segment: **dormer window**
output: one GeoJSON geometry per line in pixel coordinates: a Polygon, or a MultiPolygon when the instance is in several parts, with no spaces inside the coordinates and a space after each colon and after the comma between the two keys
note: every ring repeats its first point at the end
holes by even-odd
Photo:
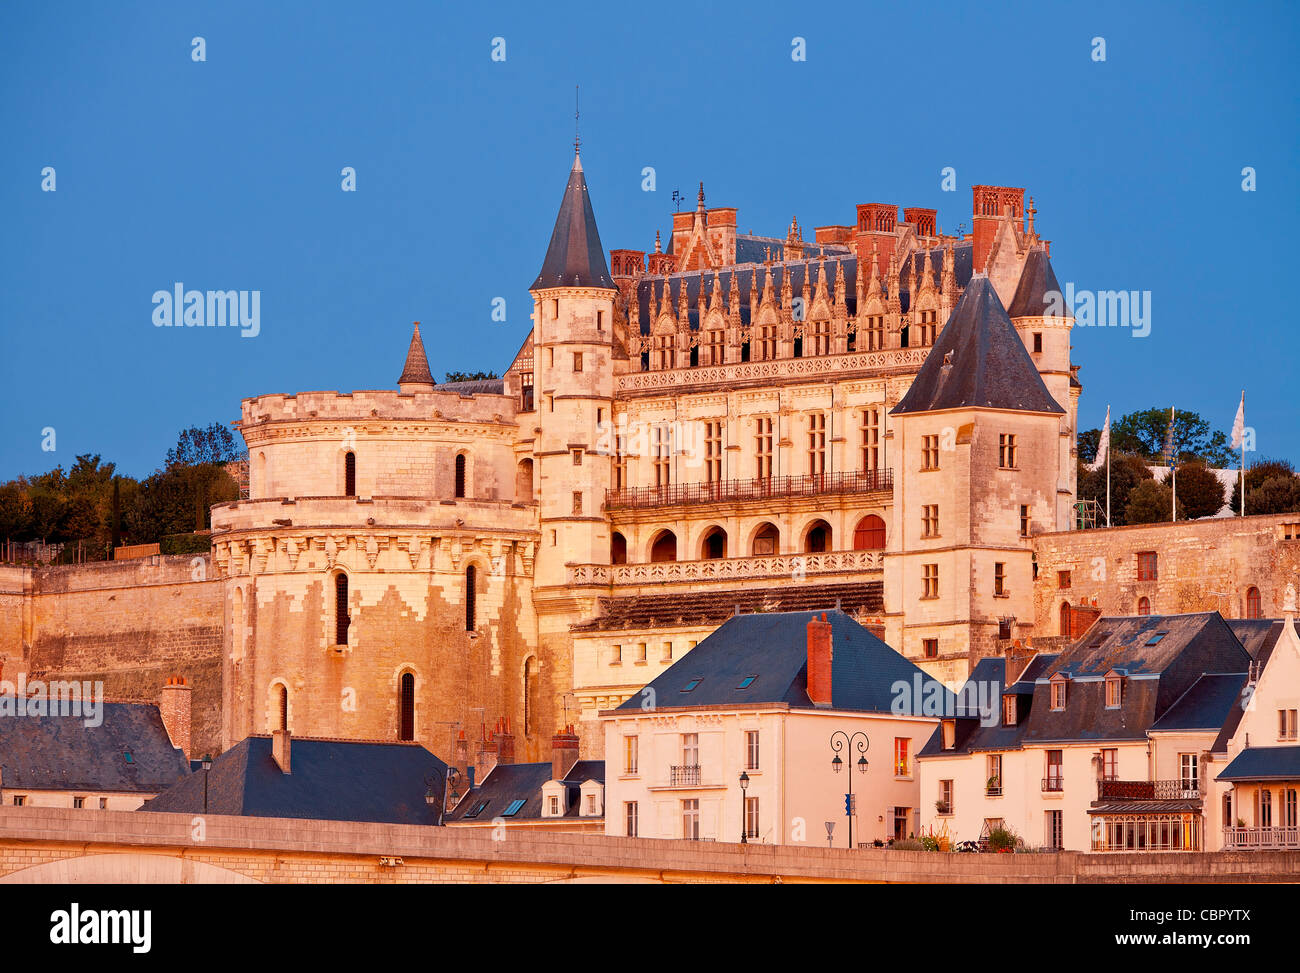
{"type": "Polygon", "coordinates": [[[1066,707],[1067,689],[1067,678],[1059,674],[1051,679],[1050,686],[1050,709],[1055,712],[1063,711],[1066,707]]]}
{"type": "Polygon", "coordinates": [[[1002,696],[1002,720],[1003,726],[1011,727],[1016,725],[1017,721],[1017,701],[1015,695],[1011,694],[1006,694],[1002,696]]]}
{"type": "Polygon", "coordinates": [[[1105,682],[1106,708],[1111,709],[1121,708],[1123,694],[1123,676],[1116,673],[1107,674],[1105,682]]]}
{"type": "Polygon", "coordinates": [[[956,725],[955,720],[944,720],[942,723],[942,738],[944,750],[951,750],[955,748],[956,725]]]}

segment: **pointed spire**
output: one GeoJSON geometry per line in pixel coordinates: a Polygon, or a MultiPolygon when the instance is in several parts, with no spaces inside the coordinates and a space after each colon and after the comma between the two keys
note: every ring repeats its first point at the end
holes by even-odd
{"type": "Polygon", "coordinates": [[[399,380],[399,387],[402,392],[410,392],[431,390],[436,386],[430,371],[419,328],[419,322],[414,322],[413,332],[405,362],[403,371],[399,380]]]}
{"type": "Polygon", "coordinates": [[[581,287],[614,288],[614,282],[610,276],[595,220],[582,167],[575,148],[575,156],[542,269],[530,289],[535,290],[554,287],[581,287]]]}
{"type": "Polygon", "coordinates": [[[703,182],[700,180],[699,187],[697,205],[697,212],[705,212],[705,196],[703,182]]]}
{"type": "Polygon", "coordinates": [[[654,254],[662,254],[660,232],[657,228],[655,237],[654,254]]]}
{"type": "Polygon", "coordinates": [[[709,306],[709,310],[720,310],[722,305],[722,292],[720,275],[714,272],[713,279],[713,285],[710,297],[709,306]]]}
{"type": "Polygon", "coordinates": [[[733,327],[739,327],[741,323],[740,308],[740,291],[738,273],[733,267],[729,277],[727,297],[729,324],[733,327]]]}

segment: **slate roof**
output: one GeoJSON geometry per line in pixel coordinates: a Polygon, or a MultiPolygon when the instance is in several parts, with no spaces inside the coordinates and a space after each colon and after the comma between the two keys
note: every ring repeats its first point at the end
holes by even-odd
{"type": "Polygon", "coordinates": [[[102,704],[102,723],[98,726],[86,726],[84,716],[0,716],[0,777],[6,789],[47,790],[82,790],[100,792],[156,793],[164,790],[189,773],[183,752],[173,747],[156,705],[106,702],[102,704]]]}
{"type": "Polygon", "coordinates": [[[418,322],[414,327],[403,371],[399,379],[399,384],[418,383],[433,385],[434,381],[430,371],[425,350],[420,334],[418,322]]]}
{"type": "Polygon", "coordinates": [[[1020,749],[1028,726],[1027,720],[1033,703],[1033,688],[1038,674],[1046,670],[1056,658],[1056,654],[1038,653],[1029,662],[1017,682],[1006,688],[1006,660],[1002,657],[986,657],[977,662],[966,682],[957,693],[958,705],[954,746],[948,750],[942,747],[942,727],[938,727],[919,752],[919,757],[967,755],[971,753],[1020,749]],[[1017,696],[1017,723],[1012,726],[1002,725],[1001,698],[1006,692],[1017,696]],[[977,708],[981,702],[992,704],[994,725],[984,726],[977,708]],[[981,701],[980,686],[984,687],[981,701]]]}
{"type": "Polygon", "coordinates": [[[1240,752],[1215,779],[1223,781],[1284,780],[1300,780],[1300,746],[1275,746],[1271,747],[1247,747],[1240,752]]]}
{"type": "Polygon", "coordinates": [[[1057,414],[1064,412],[1051,396],[987,276],[972,277],[904,398],[890,413],[897,415],[963,408],[985,408],[1057,414]]]}
{"type": "MultiPolygon", "coordinates": [[[[446,817],[447,823],[462,821],[488,821],[504,815],[514,801],[521,800],[525,803],[505,820],[540,820],[542,816],[542,786],[552,780],[553,766],[550,761],[543,763],[497,764],[476,788],[467,794],[446,817]],[[473,817],[467,817],[487,801],[473,817]]],[[[562,817],[581,818],[579,802],[581,784],[589,780],[605,781],[605,764],[604,760],[577,760],[562,780],[566,790],[566,810],[562,817]]]]}
{"type": "Polygon", "coordinates": [[[1069,311],[1064,306],[1063,293],[1051,266],[1050,260],[1044,248],[1036,247],[1029,252],[1015,293],[1008,309],[1009,317],[1065,317],[1069,311]]]}
{"type": "MultiPolygon", "coordinates": [[[[291,739],[290,774],[284,774],[273,759],[271,737],[250,736],[215,758],[208,779],[208,813],[214,814],[423,825],[438,824],[438,808],[426,805],[427,779],[432,778],[440,802],[448,765],[422,746],[409,743],[368,742],[298,738],[291,739]]],[[[201,771],[187,777],[141,807],[142,811],[202,813],[204,806],[204,775],[201,771]]]]}
{"type": "Polygon", "coordinates": [[[1208,673],[1203,675],[1171,706],[1156,721],[1150,728],[1152,732],[1201,730],[1218,731],[1223,727],[1233,708],[1241,709],[1241,692],[1248,679],[1248,673],[1244,672],[1229,674],[1208,673]]]}
{"type": "MultiPolygon", "coordinates": [[[[734,616],[648,685],[659,708],[784,703],[794,708],[813,708],[807,693],[807,625],[819,612],[776,612],[734,616]],[[752,675],[753,679],[743,690],[740,685],[752,675]]],[[[951,692],[840,610],[825,612],[832,634],[832,709],[890,714],[895,699],[894,684],[901,680],[911,688],[919,676],[922,696],[907,711],[919,716],[927,694],[936,693],[948,708],[953,704],[951,692]]],[[[620,711],[641,709],[643,695],[638,693],[619,707],[620,711]]]]}
{"type": "Polygon", "coordinates": [[[751,588],[603,598],[598,599],[599,615],[571,626],[573,632],[620,630],[668,626],[717,625],[739,612],[743,613],[841,608],[846,612],[874,614],[883,612],[883,581],[871,581],[845,584],[814,584],[775,589],[751,588]]]}
{"type": "Polygon", "coordinates": [[[576,154],[543,265],[539,274],[530,289],[570,286],[614,288],[614,283],[609,274],[580,160],[576,154]]]}
{"type": "MultiPolygon", "coordinates": [[[[1246,672],[1250,658],[1218,612],[1161,616],[1101,617],[1077,643],[1060,653],[1038,679],[1024,743],[1141,739],[1205,673],[1246,672]],[[1109,709],[1105,704],[1104,676],[1113,669],[1126,674],[1121,706],[1109,709]],[[1058,673],[1069,676],[1065,711],[1051,712],[1049,679],[1058,673]]],[[[1199,709],[1221,699],[1222,687],[1207,683],[1189,703],[1183,718],[1204,718],[1199,709]]]]}
{"type": "Polygon", "coordinates": [[[1284,624],[1283,619],[1227,619],[1227,624],[1253,659],[1266,664],[1283,630],[1284,624]]]}
{"type": "Polygon", "coordinates": [[[438,386],[439,391],[457,391],[463,396],[486,393],[493,394],[504,394],[504,380],[503,378],[444,383],[438,386]]]}

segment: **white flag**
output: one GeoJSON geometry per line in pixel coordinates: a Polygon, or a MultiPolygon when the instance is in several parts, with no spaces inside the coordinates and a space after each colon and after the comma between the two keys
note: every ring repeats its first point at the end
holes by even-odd
{"type": "Polygon", "coordinates": [[[1110,411],[1108,405],[1103,430],[1100,437],[1095,459],[1087,468],[1094,471],[1101,468],[1106,462],[1109,447],[1110,425],[1110,411]]]}
{"type": "Polygon", "coordinates": [[[1234,422],[1231,433],[1231,448],[1237,450],[1242,447],[1245,427],[1244,422],[1244,391],[1243,391],[1240,404],[1234,422]]]}

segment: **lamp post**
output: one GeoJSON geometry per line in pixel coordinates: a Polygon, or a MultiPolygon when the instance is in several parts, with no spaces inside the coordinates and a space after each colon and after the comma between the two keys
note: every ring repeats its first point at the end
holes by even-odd
{"type": "Polygon", "coordinates": [[[204,774],[204,813],[208,813],[208,775],[212,765],[212,759],[209,753],[204,755],[201,764],[204,774]]]}
{"type": "Polygon", "coordinates": [[[746,795],[747,789],[750,779],[747,773],[742,770],[739,781],[742,794],[741,811],[742,825],[740,842],[743,844],[747,843],[746,795]]]}
{"type": "MultiPolygon", "coordinates": [[[[865,754],[869,748],[869,739],[864,731],[855,731],[851,735],[840,729],[831,734],[830,742],[834,755],[831,762],[832,770],[837,774],[843,770],[844,762],[840,756],[841,751],[847,750],[850,757],[855,749],[859,754],[856,764],[858,772],[865,775],[868,765],[865,754]]],[[[854,806],[852,786],[852,772],[848,777],[848,791],[845,801],[846,813],[848,820],[848,848],[853,849],[853,818],[854,806]]]]}

